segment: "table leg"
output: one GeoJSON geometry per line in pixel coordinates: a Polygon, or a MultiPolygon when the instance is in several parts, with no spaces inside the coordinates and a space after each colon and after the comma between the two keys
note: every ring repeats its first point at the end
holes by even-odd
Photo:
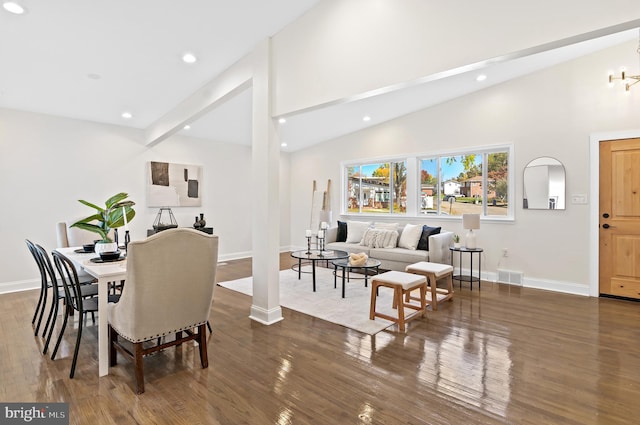
{"type": "Polygon", "coordinates": [[[462,286],[463,277],[462,270],[462,251],[459,251],[459,274],[461,278],[459,282],[460,286],[460,289],[462,286]]]}
{"type": "Polygon", "coordinates": [[[108,375],[109,368],[108,355],[109,346],[108,335],[108,315],[107,311],[108,303],[108,278],[103,278],[98,280],[98,341],[99,351],[98,355],[99,363],[99,376],[104,376],[108,375]]]}
{"type": "Polygon", "coordinates": [[[336,265],[334,265],[334,289],[337,288],[337,270],[338,266],[336,265]]]}
{"type": "Polygon", "coordinates": [[[313,292],[316,292],[316,271],[315,260],[311,260],[312,264],[312,274],[313,288],[313,292]]]}
{"type": "Polygon", "coordinates": [[[470,289],[472,292],[473,288],[473,252],[470,252],[470,289]]]}
{"type": "Polygon", "coordinates": [[[482,253],[480,252],[478,253],[479,257],[478,262],[479,266],[478,281],[478,288],[480,291],[481,287],[481,259],[482,253]]]}
{"type": "Polygon", "coordinates": [[[301,277],[301,258],[299,258],[298,261],[298,278],[300,281],[301,277]]]}
{"type": "Polygon", "coordinates": [[[347,270],[347,268],[343,268],[342,279],[342,298],[345,298],[345,273],[347,270]]]}

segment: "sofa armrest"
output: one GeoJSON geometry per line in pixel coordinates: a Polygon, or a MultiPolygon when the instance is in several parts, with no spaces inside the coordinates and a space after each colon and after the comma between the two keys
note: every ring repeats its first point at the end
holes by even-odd
{"type": "Polygon", "coordinates": [[[331,227],[325,230],[325,243],[329,243],[336,242],[337,239],[338,227],[331,227]]]}
{"type": "Polygon", "coordinates": [[[429,262],[432,262],[444,264],[450,264],[451,260],[451,252],[449,249],[452,245],[454,232],[441,232],[441,233],[429,236],[429,262]]]}

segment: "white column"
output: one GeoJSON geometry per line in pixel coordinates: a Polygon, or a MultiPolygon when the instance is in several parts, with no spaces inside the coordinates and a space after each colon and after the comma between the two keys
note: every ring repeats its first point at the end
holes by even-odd
{"type": "Polygon", "coordinates": [[[279,223],[280,219],[279,196],[279,170],[280,148],[271,113],[271,65],[270,38],[259,45],[254,54],[252,132],[252,196],[254,200],[252,219],[253,287],[253,302],[251,309],[250,318],[264,324],[270,324],[283,320],[279,297],[279,223]]]}

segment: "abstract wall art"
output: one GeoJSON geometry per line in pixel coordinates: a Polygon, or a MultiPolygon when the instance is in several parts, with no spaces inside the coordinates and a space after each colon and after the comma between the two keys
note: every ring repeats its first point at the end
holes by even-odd
{"type": "Polygon", "coordinates": [[[148,207],[201,206],[201,189],[202,167],[197,165],[190,165],[151,161],[148,164],[148,207]]]}

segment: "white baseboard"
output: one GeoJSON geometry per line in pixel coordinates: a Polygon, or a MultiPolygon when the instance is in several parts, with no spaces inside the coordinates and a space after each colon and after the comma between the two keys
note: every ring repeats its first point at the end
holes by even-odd
{"type": "Polygon", "coordinates": [[[261,307],[255,305],[251,305],[250,319],[266,325],[270,325],[278,322],[283,320],[282,311],[281,307],[279,306],[270,310],[267,310],[261,307]]]}
{"type": "Polygon", "coordinates": [[[17,281],[12,282],[8,282],[0,283],[0,294],[3,294],[17,292],[28,290],[39,289],[41,285],[40,279],[33,279],[29,280],[17,281]]]}
{"type": "MultiPolygon", "coordinates": [[[[483,271],[482,276],[483,280],[490,281],[498,284],[520,286],[528,288],[545,290],[583,296],[589,296],[589,289],[588,285],[578,284],[579,283],[537,279],[539,278],[530,278],[524,277],[522,286],[503,282],[497,282],[497,273],[483,271]]],[[[463,270],[463,274],[468,272],[468,270],[463,270]]]]}

